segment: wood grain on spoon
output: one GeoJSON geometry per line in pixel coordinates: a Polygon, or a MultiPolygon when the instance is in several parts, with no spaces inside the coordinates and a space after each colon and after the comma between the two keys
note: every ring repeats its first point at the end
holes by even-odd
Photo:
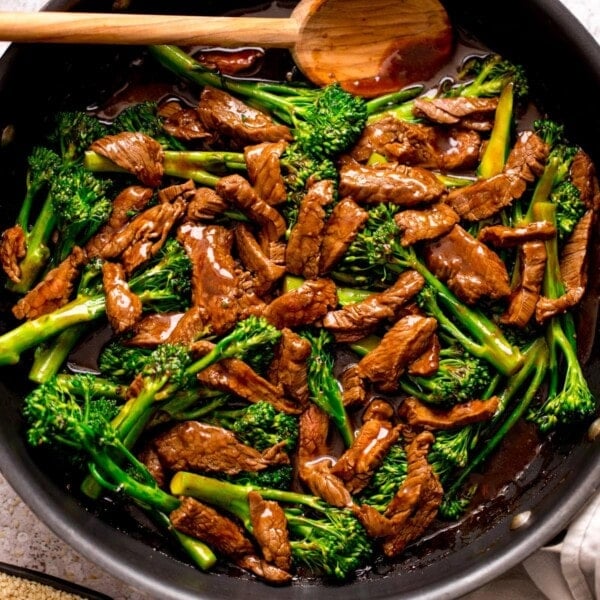
{"type": "Polygon", "coordinates": [[[431,77],[449,58],[453,43],[453,31],[446,12],[438,0],[301,0],[288,18],[175,16],[101,13],[75,13],[43,11],[38,13],[0,12],[0,40],[29,43],[94,44],[175,44],[180,46],[209,45],[228,47],[252,45],[290,49],[299,68],[312,83],[323,85],[337,81],[348,90],[364,96],[372,96],[399,89],[405,85],[431,77]]]}

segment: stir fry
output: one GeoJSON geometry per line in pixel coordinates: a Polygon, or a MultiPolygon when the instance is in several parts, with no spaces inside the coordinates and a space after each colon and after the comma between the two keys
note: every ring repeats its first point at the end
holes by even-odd
{"type": "Polygon", "coordinates": [[[524,69],[490,53],[470,57],[444,86],[416,86],[366,101],[333,84],[321,90],[299,83],[277,83],[226,76],[176,46],[149,47],[149,58],[198,94],[196,106],[176,97],[132,103],[110,121],[84,111],[59,113],[50,132],[29,152],[24,197],[14,225],[2,233],[0,255],[8,291],[14,295],[14,326],[0,334],[0,365],[28,364],[31,389],[22,406],[30,444],[63,455],[80,481],[80,494],[95,503],[107,496],[145,511],[189,560],[203,570],[230,563],[272,584],[286,584],[306,573],[344,582],[381,558],[395,559],[439,522],[457,520],[476,505],[475,478],[517,422],[536,428],[541,436],[585,424],[598,410],[577,355],[575,315],[586,289],[590,240],[600,202],[600,188],[590,156],[569,140],[562,124],[542,114],[525,128],[519,117],[529,99],[524,69]],[[100,331],[102,343],[84,365],[81,354],[100,331]]]}

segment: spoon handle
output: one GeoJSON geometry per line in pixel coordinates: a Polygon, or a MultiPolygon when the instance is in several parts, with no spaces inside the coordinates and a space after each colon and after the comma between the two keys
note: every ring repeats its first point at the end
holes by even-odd
{"type": "Polygon", "coordinates": [[[114,44],[145,45],[157,44],[237,46],[254,45],[265,47],[292,48],[297,38],[299,26],[294,18],[222,17],[150,15],[98,13],[75,13],[44,11],[38,12],[0,12],[0,41],[75,44],[114,44]]]}

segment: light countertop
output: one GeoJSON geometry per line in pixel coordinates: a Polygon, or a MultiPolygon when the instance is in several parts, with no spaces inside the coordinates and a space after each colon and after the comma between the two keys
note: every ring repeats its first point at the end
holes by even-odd
{"type": "MultiPolygon", "coordinates": [[[[81,556],[58,538],[43,524],[38,520],[18,497],[0,473],[0,561],[45,572],[50,574],[101,592],[117,600],[150,600],[146,594],[137,591],[117,580],[81,556]]],[[[517,567],[495,582],[490,583],[484,590],[468,595],[464,600],[478,600],[483,597],[498,598],[507,597],[500,591],[504,580],[510,577],[517,578],[521,583],[519,596],[511,595],[511,600],[540,600],[545,597],[524,577],[521,569],[517,567]]],[[[563,2],[595,37],[600,42],[600,0],[563,0],[563,2]]],[[[0,10],[36,10],[44,4],[46,0],[0,0],[0,10]]],[[[0,43],[0,55],[7,45],[0,43]]]]}

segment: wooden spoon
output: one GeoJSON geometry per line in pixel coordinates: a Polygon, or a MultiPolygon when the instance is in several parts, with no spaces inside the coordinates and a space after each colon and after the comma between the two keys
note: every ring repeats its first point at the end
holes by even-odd
{"type": "Polygon", "coordinates": [[[0,12],[0,40],[16,42],[115,44],[174,44],[182,46],[207,45],[230,47],[250,45],[290,49],[297,65],[307,78],[319,86],[338,81],[345,89],[364,96],[372,96],[396,90],[407,84],[428,79],[448,60],[453,47],[453,32],[447,13],[438,0],[301,0],[288,18],[176,16],[102,13],[37,12],[0,12]]]}

